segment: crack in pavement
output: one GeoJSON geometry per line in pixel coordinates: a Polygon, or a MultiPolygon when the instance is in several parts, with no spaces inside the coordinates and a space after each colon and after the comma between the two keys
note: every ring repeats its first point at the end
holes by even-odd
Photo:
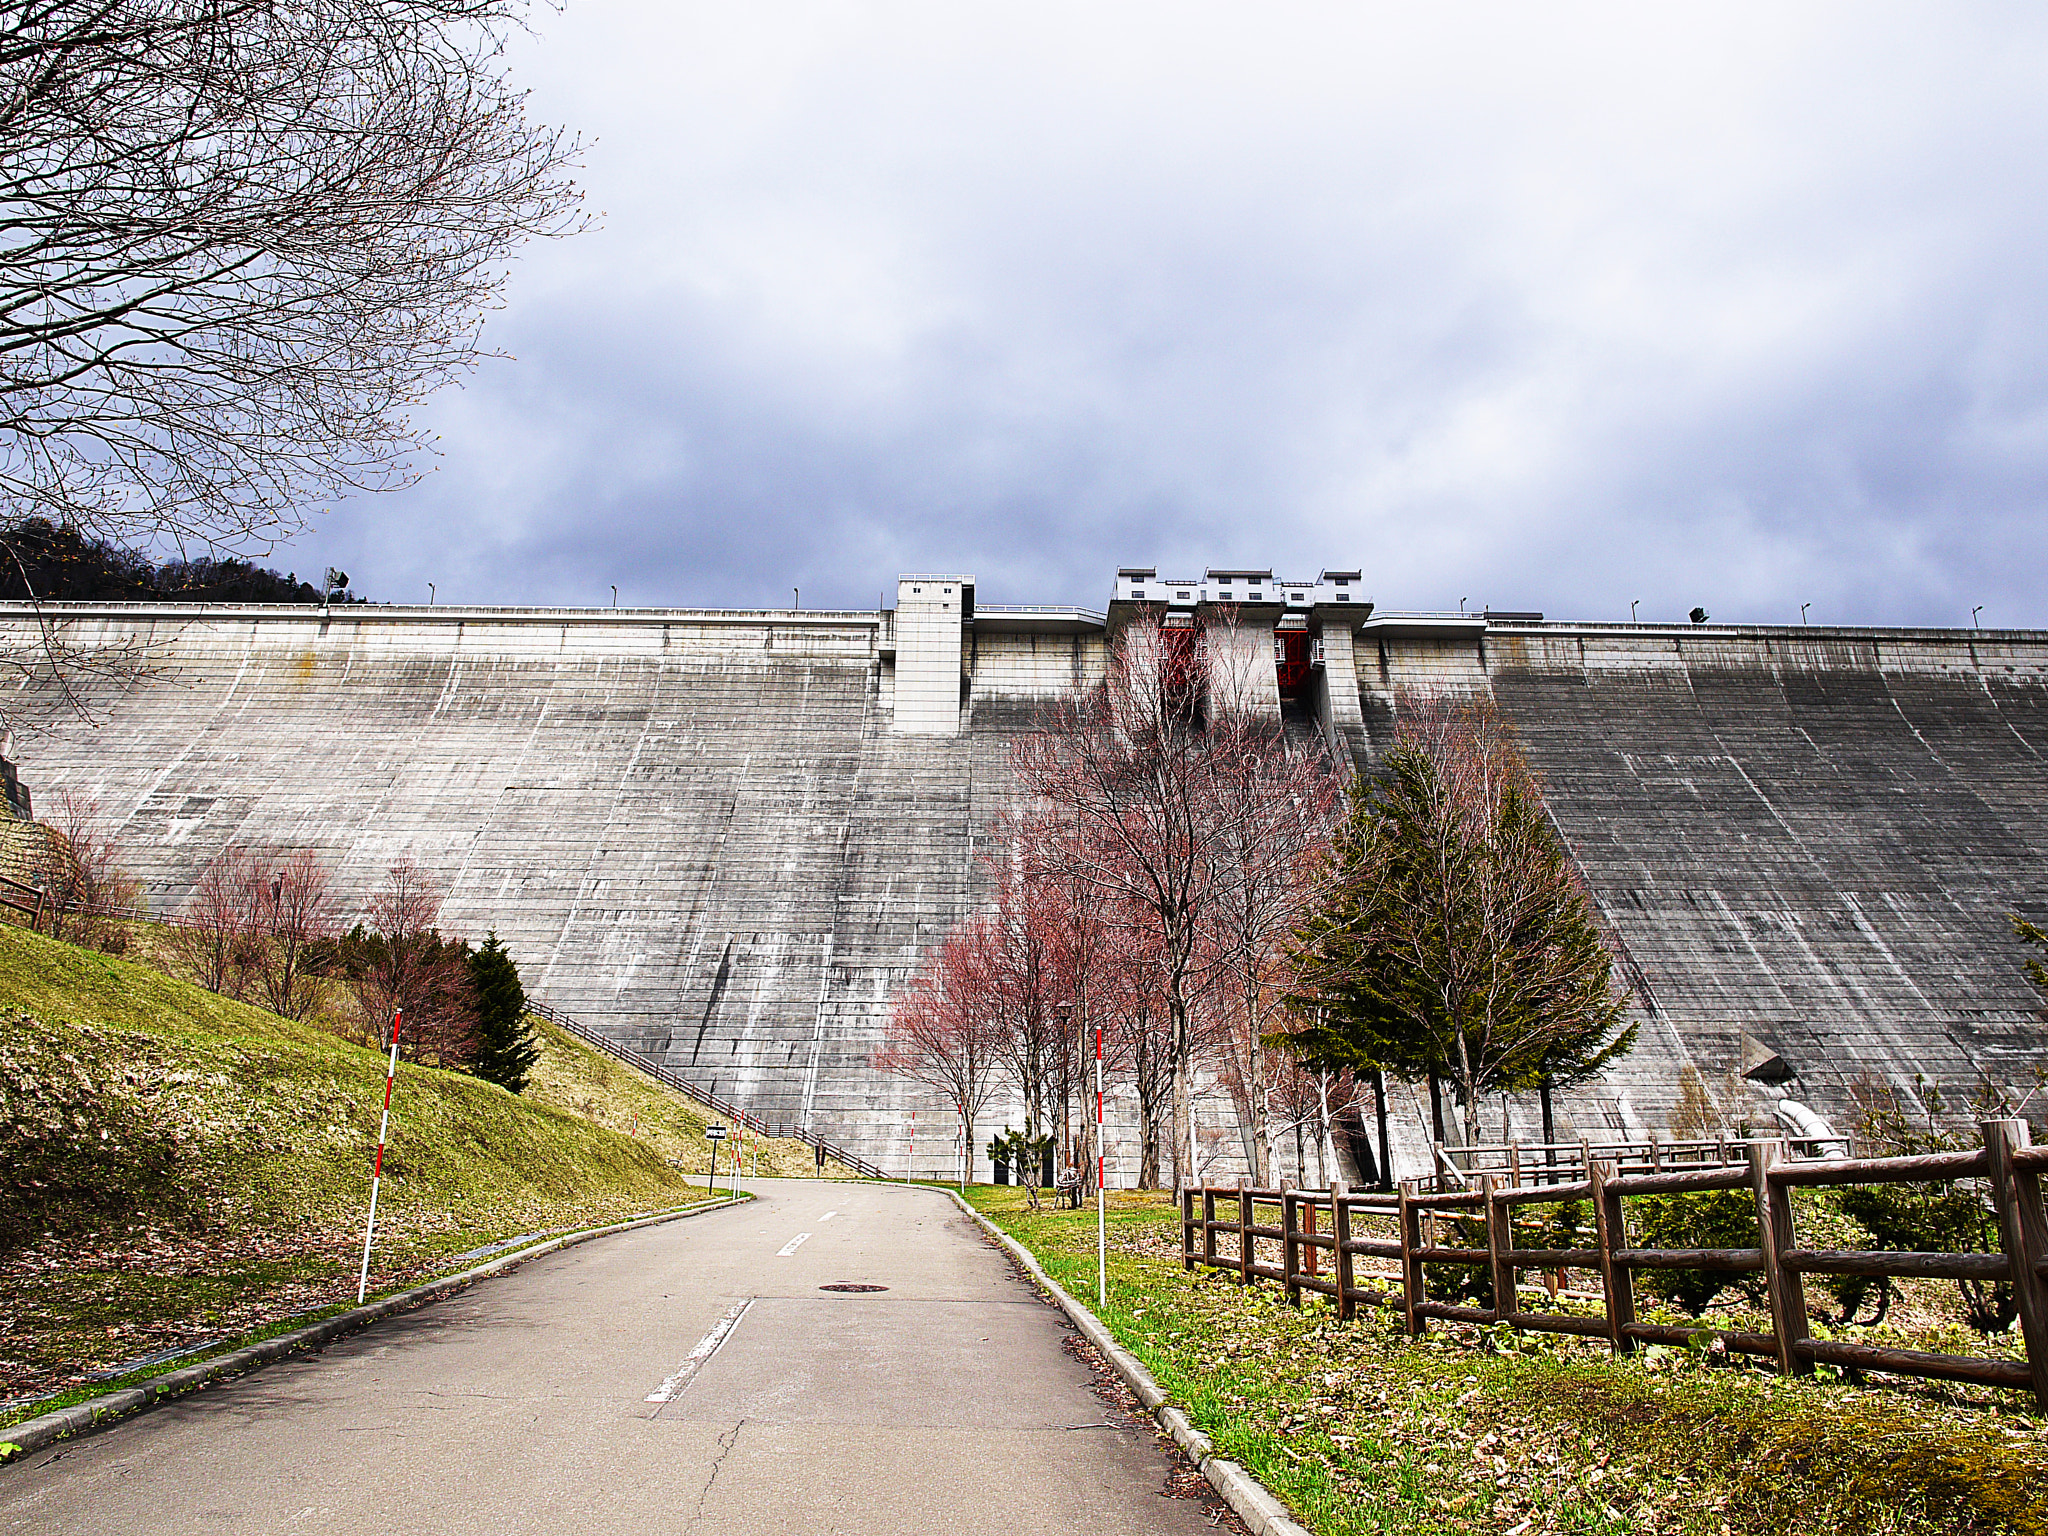
{"type": "Polygon", "coordinates": [[[733,1425],[731,1429],[717,1437],[716,1443],[718,1450],[711,1463],[705,1483],[699,1493],[695,1508],[684,1528],[686,1532],[695,1528],[704,1516],[707,1503],[724,1461],[735,1447],[738,1434],[747,1421],[743,1418],[733,1425]]]}

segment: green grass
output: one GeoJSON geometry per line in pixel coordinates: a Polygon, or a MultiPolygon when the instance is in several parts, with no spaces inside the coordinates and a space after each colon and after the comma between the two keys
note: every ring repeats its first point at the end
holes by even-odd
{"type": "MultiPolygon", "coordinates": [[[[2015,1394],[1993,1405],[1934,1389],[1898,1391],[1779,1379],[1682,1350],[1652,1349],[1620,1362],[1589,1341],[1436,1325],[1422,1341],[1408,1340],[1388,1310],[1343,1323],[1320,1297],[1291,1309],[1275,1284],[1244,1289],[1222,1272],[1181,1270],[1177,1213],[1159,1196],[1112,1196],[1107,1324],[1225,1455],[1243,1463],[1322,1536],[1379,1533],[1663,1532],[1699,1536],[2048,1532],[2048,1436],[2015,1394]]],[[[1028,1211],[1020,1190],[976,1186],[969,1200],[1032,1250],[1060,1284],[1094,1305],[1094,1212],[1028,1211]]]]}
{"type": "MultiPolygon", "coordinates": [[[[549,1105],[638,1140],[700,1182],[710,1168],[712,1143],[703,1135],[707,1125],[721,1119],[629,1066],[545,1022],[536,1020],[543,1050],[524,1095],[529,1102],[549,1105]]],[[[743,1175],[787,1177],[819,1176],[812,1148],[794,1139],[760,1139],[747,1137],[743,1175]]],[[[827,1178],[854,1177],[853,1171],[829,1159],[821,1175],[827,1178]]],[[[720,1179],[730,1178],[732,1141],[723,1143],[720,1179]]]]}
{"type": "MultiPolygon", "coordinates": [[[[151,1352],[211,1339],[240,1340],[289,1318],[354,1300],[370,1159],[382,1106],[385,1058],[322,1029],[286,1020],[137,965],[0,924],[0,1400],[83,1387],[83,1377],[151,1352]]],[[[401,1064],[394,1099],[370,1289],[386,1293],[457,1266],[467,1251],[518,1236],[594,1225],[702,1198],[704,1113],[681,1097],[563,1034],[547,1029],[534,1085],[522,1096],[458,1073],[401,1064]]],[[[765,1144],[761,1172],[811,1170],[811,1152],[795,1143],[765,1144]]]]}

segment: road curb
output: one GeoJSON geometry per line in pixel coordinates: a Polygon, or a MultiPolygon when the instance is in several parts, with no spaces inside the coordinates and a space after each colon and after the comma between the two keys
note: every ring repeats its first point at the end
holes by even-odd
{"type": "Polygon", "coordinates": [[[1155,1419],[1256,1536],[1313,1536],[1291,1514],[1284,1503],[1238,1463],[1217,1455],[1212,1441],[1192,1425],[1182,1410],[1172,1405],[1144,1365],[1115,1339],[1101,1320],[1054,1281],[1031,1252],[971,1206],[955,1191],[947,1190],[949,1197],[1021,1262],[1039,1285],[1054,1299],[1078,1329],[1112,1365],[1155,1419]]]}
{"type": "Polygon", "coordinates": [[[418,1308],[534,1258],[596,1238],[677,1220],[741,1203],[728,1197],[601,1227],[574,1232],[505,1254],[479,1265],[212,1359],[164,1374],[146,1382],[33,1418],[0,1430],[0,1451],[0,1467],[18,1461],[52,1444],[99,1431],[158,1404],[224,1378],[245,1373],[367,1327],[396,1314],[418,1308]]]}

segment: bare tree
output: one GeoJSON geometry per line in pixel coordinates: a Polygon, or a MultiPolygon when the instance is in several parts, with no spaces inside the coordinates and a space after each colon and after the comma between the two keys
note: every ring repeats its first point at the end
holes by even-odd
{"type": "Polygon", "coordinates": [[[435,927],[443,897],[441,887],[426,870],[408,857],[393,865],[370,906],[371,929],[357,928],[343,943],[344,960],[360,1038],[372,1044],[387,1038],[393,1014],[404,1012],[401,1046],[415,1060],[431,1059],[439,1066],[459,1066],[469,1059],[475,1023],[464,945],[442,939],[435,927]]]}
{"type": "Polygon", "coordinates": [[[1216,986],[1231,993],[1218,1039],[1230,1056],[1228,1076],[1245,1120],[1249,1160],[1258,1184],[1271,1184],[1274,1133],[1269,1121],[1273,1083],[1266,1042],[1283,986],[1292,978],[1291,949],[1294,929],[1305,919],[1317,893],[1315,864],[1330,841],[1340,805],[1340,779],[1322,745],[1296,750],[1284,740],[1278,720],[1246,709],[1234,712],[1215,728],[1219,791],[1230,799],[1233,813],[1218,818],[1215,850],[1219,868],[1216,896],[1203,915],[1203,950],[1216,986]]]}
{"type": "Polygon", "coordinates": [[[918,974],[895,1001],[883,1046],[872,1057],[876,1069],[914,1081],[937,1092],[960,1117],[963,1132],[961,1181],[964,1186],[971,1174],[975,1122],[995,1091],[1000,1071],[999,1026],[992,1003],[998,965],[994,952],[1001,942],[993,919],[983,914],[960,923],[928,954],[918,974]]]}
{"type": "Polygon", "coordinates": [[[44,835],[33,861],[32,877],[47,896],[48,928],[51,936],[116,952],[125,951],[127,934],[119,919],[137,900],[138,885],[124,873],[117,859],[115,841],[95,800],[67,790],[59,792],[51,811],[43,820],[44,835]]]}
{"type": "Polygon", "coordinates": [[[320,1002],[321,984],[312,964],[317,944],[335,935],[328,874],[311,850],[299,850],[283,856],[266,871],[261,884],[261,924],[260,977],[266,1004],[279,1015],[303,1021],[312,1015],[320,1002]]]}
{"type": "MultiPolygon", "coordinates": [[[[1042,813],[1012,816],[1006,826],[1024,878],[1029,884],[1057,983],[1055,1019],[1064,1021],[1053,1077],[1053,1094],[1060,1118],[1058,1130],[1064,1157],[1083,1172],[1083,1189],[1092,1189],[1100,1155],[1092,1097],[1097,1088],[1094,1064],[1098,1034],[1108,1040],[1103,1004],[1111,989],[1106,973],[1116,951],[1109,914],[1090,886],[1075,873],[1071,845],[1078,832],[1069,820],[1042,813]]],[[[1114,1053],[1104,1049],[1105,1072],[1114,1053]]]]}
{"type": "Polygon", "coordinates": [[[1072,987],[1061,971],[1056,930],[1056,890],[1045,882],[1028,879],[1017,858],[1008,856],[993,862],[993,905],[979,924],[987,937],[984,968],[985,1004],[996,1030],[996,1050],[1016,1081],[1023,1101],[1026,1138],[1034,1141],[1046,1135],[1056,1094],[1065,1088],[1063,1067],[1067,1061],[1064,1000],[1072,987]]]}
{"type": "Polygon", "coordinates": [[[1173,1087],[1175,1082],[1174,1029],[1166,1003],[1162,958],[1154,934],[1140,921],[1111,927],[1096,1005],[1109,1022],[1105,1042],[1108,1069],[1127,1076],[1137,1100],[1139,1128],[1139,1188],[1159,1187],[1172,1134],[1173,1087]]]}
{"type": "Polygon", "coordinates": [[[172,933],[171,948],[179,963],[203,987],[239,999],[254,995],[279,1015],[302,1020],[312,1015],[322,991],[312,963],[316,944],[334,935],[327,873],[309,850],[271,857],[232,847],[208,862],[172,933]]]}
{"type": "Polygon", "coordinates": [[[171,948],[178,961],[199,985],[226,996],[242,998],[253,973],[260,972],[265,872],[245,848],[228,848],[207,863],[172,933],[171,948]]]}
{"type": "Polygon", "coordinates": [[[41,0],[0,9],[0,523],[33,515],[126,540],[157,538],[215,546],[291,533],[317,498],[408,483],[425,436],[405,410],[478,362],[480,318],[500,294],[509,257],[526,238],[571,230],[579,195],[564,173],[576,146],[530,123],[503,73],[503,43],[525,16],[523,0],[41,0]]]}
{"type": "Polygon", "coordinates": [[[1125,627],[1112,647],[1105,679],[1092,690],[1056,708],[1046,727],[1013,747],[1012,766],[1026,791],[1072,822],[1079,835],[1072,841],[1070,871],[1094,896],[1151,926],[1157,938],[1158,979],[1164,990],[1173,1088],[1173,1152],[1177,1179],[1192,1178],[1199,1166],[1191,1107],[1198,1024],[1193,1008],[1199,929],[1224,880],[1216,850],[1231,821],[1242,813],[1228,791],[1229,722],[1237,705],[1225,692],[1212,699],[1207,649],[1200,632],[1140,621],[1125,627]]]}

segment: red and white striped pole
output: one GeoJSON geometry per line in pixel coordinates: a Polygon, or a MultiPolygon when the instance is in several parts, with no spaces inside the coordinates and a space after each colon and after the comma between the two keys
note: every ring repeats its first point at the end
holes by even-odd
{"type": "Polygon", "coordinates": [[[382,1119],[373,1168],[373,1179],[359,1284],[358,1303],[362,1303],[366,1295],[367,1279],[381,1176],[381,1165],[385,1149],[402,1017],[401,1010],[394,1013],[382,1119]]]}
{"type": "Polygon", "coordinates": [[[1104,1178],[1106,1164],[1103,1134],[1103,1081],[1102,1026],[1099,1021],[1096,1031],[1095,1078],[1097,1105],[1098,1275],[1098,1309],[1106,1307],[1106,1196],[1104,1178]]]}

